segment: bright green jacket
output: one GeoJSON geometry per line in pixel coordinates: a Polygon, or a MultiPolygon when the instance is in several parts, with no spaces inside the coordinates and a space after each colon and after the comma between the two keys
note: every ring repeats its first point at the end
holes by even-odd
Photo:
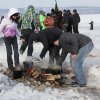
{"type": "Polygon", "coordinates": [[[46,17],[47,16],[45,16],[41,14],[40,15],[40,20],[39,18],[40,22],[41,27],[42,25],[42,30],[46,29],[46,27],[43,22],[44,22],[44,21],[46,17]]]}

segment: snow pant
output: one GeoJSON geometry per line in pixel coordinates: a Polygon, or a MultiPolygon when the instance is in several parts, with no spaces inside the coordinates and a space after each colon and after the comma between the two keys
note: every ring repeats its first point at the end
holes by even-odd
{"type": "Polygon", "coordinates": [[[58,46],[54,46],[53,48],[49,50],[49,64],[51,67],[54,63],[54,61],[55,59],[57,63],[57,59],[58,61],[60,54],[59,56],[60,47],[58,46]]]}
{"type": "Polygon", "coordinates": [[[80,49],[79,51],[76,59],[72,59],[72,55],[71,58],[71,62],[74,72],[76,76],[76,79],[79,85],[85,85],[86,84],[86,80],[82,67],[83,62],[88,55],[91,51],[93,48],[93,44],[94,43],[90,42],[88,44],[81,48],[80,49]]]}
{"type": "Polygon", "coordinates": [[[6,37],[4,38],[6,47],[7,55],[7,59],[8,67],[12,70],[13,69],[13,65],[12,54],[12,47],[13,45],[14,57],[15,66],[19,66],[19,57],[18,48],[17,37],[16,36],[14,37],[6,37]]]}
{"type": "Polygon", "coordinates": [[[32,56],[33,50],[33,41],[32,43],[28,43],[30,35],[35,33],[31,33],[34,32],[30,29],[23,29],[21,32],[23,36],[22,36],[25,41],[23,43],[20,48],[20,51],[23,52],[26,50],[26,49],[28,45],[27,56],[32,56]]]}
{"type": "Polygon", "coordinates": [[[73,32],[75,33],[79,33],[78,28],[78,23],[77,25],[73,25],[73,32]]]}

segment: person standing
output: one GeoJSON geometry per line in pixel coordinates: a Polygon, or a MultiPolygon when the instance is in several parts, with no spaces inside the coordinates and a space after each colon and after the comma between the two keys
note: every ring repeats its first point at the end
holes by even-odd
{"type": "Polygon", "coordinates": [[[42,30],[46,29],[46,27],[43,22],[44,22],[45,18],[46,18],[45,13],[44,11],[40,11],[40,15],[39,19],[40,23],[40,30],[42,30]]]}
{"type": "Polygon", "coordinates": [[[54,10],[54,9],[51,9],[51,16],[53,17],[54,21],[54,27],[58,27],[58,19],[57,12],[59,12],[54,10]]]}
{"type": "Polygon", "coordinates": [[[8,14],[8,16],[4,17],[0,25],[0,31],[4,33],[4,38],[7,54],[7,58],[8,68],[12,71],[14,67],[13,63],[12,54],[12,47],[14,52],[14,57],[15,67],[19,67],[20,63],[19,65],[19,56],[18,49],[17,36],[16,35],[20,36],[21,35],[18,29],[17,28],[17,22],[16,24],[17,20],[18,16],[19,16],[19,12],[17,8],[10,8],[8,14]]]}
{"type": "Polygon", "coordinates": [[[90,24],[90,30],[93,30],[93,23],[95,22],[92,21],[88,24],[90,24]]]}
{"type": "Polygon", "coordinates": [[[80,23],[80,18],[79,14],[75,8],[73,11],[74,14],[72,15],[73,21],[73,32],[75,33],[79,33],[78,27],[79,21],[80,23]]]}
{"type": "Polygon", "coordinates": [[[71,15],[70,10],[66,10],[68,11],[64,10],[63,19],[63,31],[65,32],[72,33],[72,29],[71,22],[72,24],[72,19],[71,15]]]}
{"type": "Polygon", "coordinates": [[[62,33],[62,34],[59,39],[60,40],[58,40],[54,42],[54,45],[60,46],[62,48],[62,52],[60,57],[59,58],[57,62],[58,65],[62,66],[62,63],[65,59],[68,53],[71,53],[71,62],[74,72],[76,76],[76,83],[78,83],[80,87],[86,86],[86,80],[82,67],[82,65],[85,59],[91,51],[92,50],[94,45],[93,44],[92,40],[88,37],[82,34],[70,34],[62,33]]]}
{"type": "Polygon", "coordinates": [[[29,5],[27,9],[23,15],[22,18],[21,22],[22,20],[21,25],[21,34],[22,34],[21,38],[23,43],[22,44],[20,48],[20,53],[23,54],[27,46],[28,46],[27,56],[32,56],[33,50],[33,43],[29,44],[28,43],[29,38],[32,33],[34,32],[35,28],[34,21],[35,23],[34,19],[35,21],[35,10],[33,6],[31,5],[29,5]]]}

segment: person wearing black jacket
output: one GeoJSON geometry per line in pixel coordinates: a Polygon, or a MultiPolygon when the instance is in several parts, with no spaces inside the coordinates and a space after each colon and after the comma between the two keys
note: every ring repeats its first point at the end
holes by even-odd
{"type": "Polygon", "coordinates": [[[73,21],[73,32],[75,33],[79,33],[78,27],[79,21],[80,23],[80,18],[79,14],[75,8],[73,11],[74,14],[72,15],[73,21]]]}
{"type": "Polygon", "coordinates": [[[54,26],[59,28],[62,29],[62,19],[63,21],[62,15],[62,11],[58,10],[60,11],[57,10],[57,11],[53,9],[51,9],[51,15],[54,19],[54,26]]]}
{"type": "Polygon", "coordinates": [[[50,58],[49,63],[50,65],[53,64],[54,60],[54,56],[57,61],[59,57],[59,53],[60,47],[58,46],[54,46],[53,42],[54,44],[54,41],[58,40],[61,34],[62,34],[62,30],[56,27],[51,27],[53,28],[48,28],[39,32],[35,34],[35,33],[31,35],[29,40],[29,44],[33,42],[34,41],[41,42],[43,44],[43,48],[41,52],[40,57],[41,58],[43,59],[44,58],[47,51],[49,50],[49,54],[50,58]]]}
{"type": "Polygon", "coordinates": [[[83,70],[82,71],[82,66],[83,62],[88,54],[90,53],[93,48],[93,44],[92,40],[88,37],[82,34],[68,34],[64,33],[60,36],[59,40],[56,41],[55,40],[54,45],[58,45],[62,48],[62,52],[60,57],[59,58],[57,63],[58,65],[62,65],[62,63],[65,59],[68,53],[71,53],[71,62],[74,72],[76,76],[77,81],[80,86],[84,86],[86,85],[86,81],[83,70]]]}
{"type": "Polygon", "coordinates": [[[90,30],[93,30],[93,23],[95,22],[92,21],[88,24],[90,24],[90,30]]]}
{"type": "Polygon", "coordinates": [[[54,19],[54,26],[57,27],[58,27],[58,19],[57,12],[53,9],[51,9],[51,15],[54,19]]]}
{"type": "Polygon", "coordinates": [[[70,12],[70,10],[66,10],[68,11],[64,10],[63,19],[63,28],[64,32],[67,32],[72,33],[72,16],[70,12]]]}

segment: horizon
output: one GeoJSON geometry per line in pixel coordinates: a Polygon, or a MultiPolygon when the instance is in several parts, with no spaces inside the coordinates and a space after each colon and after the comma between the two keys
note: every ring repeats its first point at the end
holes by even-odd
{"type": "MultiPolygon", "coordinates": [[[[17,0],[17,2],[13,0],[2,0],[1,4],[0,2],[0,7],[4,9],[8,9],[14,7],[18,8],[22,8],[26,7],[30,5],[33,5],[35,7],[41,7],[39,6],[44,7],[54,7],[55,3],[55,0],[44,0],[46,1],[40,0],[17,0]]],[[[87,0],[85,3],[84,0],[66,0],[60,1],[62,0],[56,0],[59,7],[64,7],[79,6],[84,6],[95,7],[99,7],[100,5],[100,1],[96,0],[87,0]]]]}
{"type": "MultiPolygon", "coordinates": [[[[84,7],[91,8],[100,8],[100,6],[69,6],[63,7],[57,6],[60,8],[69,8],[67,7],[71,8],[75,7],[80,8],[84,7]]],[[[56,6],[52,7],[45,7],[39,6],[41,7],[34,7],[37,8],[54,8],[56,6]]],[[[25,8],[27,7],[18,7],[18,9],[25,8]]],[[[0,8],[1,9],[10,9],[8,8],[0,8]]]]}
{"type": "MultiPolygon", "coordinates": [[[[59,10],[63,11],[64,9],[68,10],[66,9],[70,9],[71,13],[73,10],[73,9],[77,9],[78,13],[81,14],[100,14],[100,7],[88,6],[74,6],[66,7],[68,6],[64,7],[59,7],[58,5],[59,10]]],[[[38,14],[40,10],[42,10],[46,12],[46,13],[50,13],[51,12],[51,8],[56,8],[54,7],[35,7],[36,14],[37,12],[38,14]]],[[[7,14],[9,9],[7,8],[0,8],[0,16],[5,16],[7,14]]],[[[27,7],[22,7],[20,8],[17,9],[21,12],[19,13],[23,13],[26,8],[27,7]]]]}

